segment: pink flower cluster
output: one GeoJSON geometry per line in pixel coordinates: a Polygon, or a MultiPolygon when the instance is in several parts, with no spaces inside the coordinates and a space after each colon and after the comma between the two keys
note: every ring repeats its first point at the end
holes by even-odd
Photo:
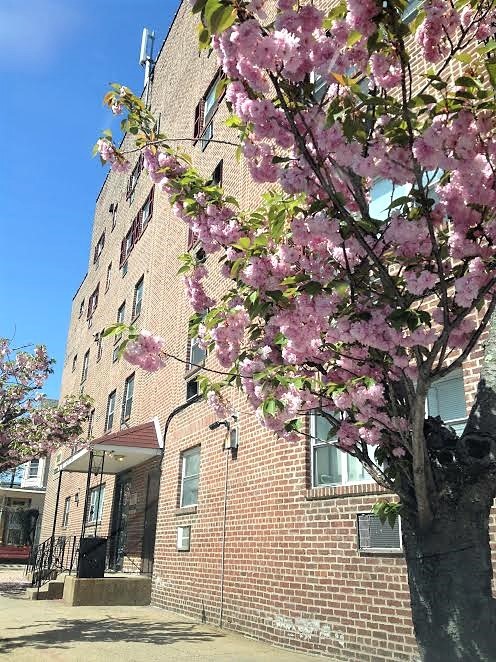
{"type": "Polygon", "coordinates": [[[202,280],[207,277],[208,271],[204,265],[199,265],[195,267],[190,275],[184,278],[188,299],[194,311],[199,313],[204,312],[215,305],[215,301],[206,294],[202,280]]]}
{"type": "Polygon", "coordinates": [[[164,353],[165,345],[165,340],[161,337],[153,334],[143,329],[139,334],[138,338],[128,343],[124,352],[124,357],[129,363],[139,366],[147,372],[155,372],[164,366],[166,361],[166,357],[164,353]]]}
{"type": "Polygon", "coordinates": [[[97,148],[102,160],[111,164],[112,170],[124,173],[129,171],[130,164],[124,157],[119,154],[110,140],[104,138],[97,141],[97,148]]]}

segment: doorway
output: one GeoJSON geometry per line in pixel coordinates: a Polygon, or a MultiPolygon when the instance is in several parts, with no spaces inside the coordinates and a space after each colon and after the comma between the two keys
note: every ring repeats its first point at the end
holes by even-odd
{"type": "Polygon", "coordinates": [[[117,474],[115,486],[114,497],[109,555],[109,565],[112,570],[120,572],[123,568],[123,563],[127,548],[128,528],[130,498],[131,486],[131,473],[117,474]]]}
{"type": "Polygon", "coordinates": [[[144,528],[142,554],[142,566],[141,571],[145,574],[151,574],[153,569],[154,553],[156,530],[160,481],[160,470],[155,470],[148,475],[147,486],[145,511],[144,516],[144,528]]]}

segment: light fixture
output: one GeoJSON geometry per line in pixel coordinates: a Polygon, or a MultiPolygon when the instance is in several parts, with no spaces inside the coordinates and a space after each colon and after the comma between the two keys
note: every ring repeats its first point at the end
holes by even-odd
{"type": "Polygon", "coordinates": [[[75,493],[74,498],[74,502],[77,507],[79,504],[79,493],[77,493],[79,492],[75,493]]]}
{"type": "Polygon", "coordinates": [[[125,457],[124,455],[120,455],[114,454],[113,456],[114,460],[121,462],[125,459],[125,457]]]}

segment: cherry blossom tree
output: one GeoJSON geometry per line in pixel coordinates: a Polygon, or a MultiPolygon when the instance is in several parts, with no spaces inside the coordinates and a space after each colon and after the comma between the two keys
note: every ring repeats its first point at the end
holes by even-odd
{"type": "MultiPolygon", "coordinates": [[[[200,17],[200,46],[215,49],[225,76],[219,86],[232,112],[227,124],[239,131],[239,145],[254,182],[274,185],[255,210],[241,210],[235,199],[199,176],[188,157],[174,149],[174,136],[161,135],[147,107],[128,88],[115,84],[104,101],[116,114],[124,113],[121,128],[135,137],[151,180],[168,196],[174,213],[187,224],[208,255],[218,256],[226,285],[221,297],[210,291],[207,266],[190,255],[182,256],[186,288],[193,310],[190,334],[215,355],[226,375],[213,381],[203,378],[203,389],[220,415],[226,403],[224,385],[236,385],[244,391],[261,424],[289,441],[307,431],[304,414],[314,411],[327,419],[339,449],[357,458],[379,485],[398,496],[377,506],[380,517],[401,515],[414,627],[422,658],[429,662],[493,660],[496,649],[496,613],[491,590],[492,573],[488,524],[496,488],[496,337],[489,325],[496,305],[496,197],[495,10],[493,0],[425,0],[415,12],[405,0],[346,0],[326,11],[311,3],[277,0],[276,6],[262,0],[196,0],[192,10],[200,17]],[[426,397],[432,384],[460,367],[484,341],[486,356],[477,392],[465,429],[460,436],[440,419],[426,416],[426,397]],[[374,203],[374,187],[385,182],[390,193],[380,210],[374,203]]],[[[168,355],[164,339],[130,328],[121,348],[127,360],[147,370],[159,370],[168,355]]],[[[94,149],[119,172],[129,168],[127,153],[104,134],[94,149]]],[[[122,325],[107,332],[124,332],[122,325]]]]}
{"type": "Polygon", "coordinates": [[[87,420],[91,406],[90,400],[85,396],[69,396],[58,406],[47,406],[47,401],[41,390],[47,378],[52,371],[53,359],[48,358],[45,346],[36,346],[32,352],[12,348],[10,340],[0,338],[0,471],[15,467],[31,459],[45,455],[58,448],[73,442],[82,430],[82,424],[87,420]]]}

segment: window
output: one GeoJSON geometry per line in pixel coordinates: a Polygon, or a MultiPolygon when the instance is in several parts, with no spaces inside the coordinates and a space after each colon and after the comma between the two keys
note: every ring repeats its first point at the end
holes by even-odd
{"type": "Polygon", "coordinates": [[[394,185],[391,180],[382,179],[375,182],[370,191],[371,201],[369,205],[369,213],[372,218],[383,221],[387,220],[390,214],[390,205],[396,200],[404,196],[408,195],[411,188],[411,184],[399,185],[394,185]]]}
{"type": "Polygon", "coordinates": [[[369,513],[357,515],[358,539],[358,546],[359,550],[367,552],[380,552],[384,553],[391,552],[397,552],[402,550],[401,535],[401,526],[400,517],[397,518],[393,527],[386,521],[382,524],[380,520],[375,514],[369,513]]]}
{"type": "Polygon", "coordinates": [[[109,208],[109,212],[111,215],[111,231],[113,231],[116,225],[117,217],[117,215],[118,203],[112,203],[109,208]]]}
{"type": "Polygon", "coordinates": [[[103,506],[104,501],[105,485],[101,485],[91,489],[89,496],[87,519],[87,523],[94,523],[101,522],[102,518],[103,506]]]}
{"type": "Polygon", "coordinates": [[[39,469],[39,463],[40,463],[39,459],[34,459],[30,461],[28,474],[28,478],[37,478],[39,469]]]}
{"type": "Polygon", "coordinates": [[[137,162],[130,175],[128,182],[126,195],[126,199],[129,200],[130,204],[132,203],[134,197],[134,193],[136,186],[138,180],[143,167],[143,158],[141,154],[140,155],[137,162]]]}
{"type": "Polygon", "coordinates": [[[131,415],[133,397],[134,387],[134,380],[135,376],[134,373],[126,379],[124,389],[124,393],[122,407],[122,420],[123,422],[129,419],[131,415]]]}
{"type": "Polygon", "coordinates": [[[95,247],[94,252],[94,264],[98,264],[99,258],[103,250],[105,242],[105,230],[100,237],[95,247]]]}
{"type": "Polygon", "coordinates": [[[83,358],[82,372],[81,377],[81,383],[83,383],[86,381],[88,374],[89,361],[90,349],[89,351],[88,349],[83,358]]]}
{"type": "Polygon", "coordinates": [[[211,181],[212,184],[218,186],[222,186],[223,176],[223,160],[220,160],[213,172],[212,174],[211,181]]]}
{"type": "Polygon", "coordinates": [[[187,249],[188,250],[189,250],[195,245],[197,237],[196,236],[190,227],[188,227],[187,249]]]}
{"type": "Polygon", "coordinates": [[[409,0],[406,8],[403,13],[402,19],[407,22],[407,23],[411,21],[418,10],[423,1],[424,0],[409,0]]]}
{"type": "Polygon", "coordinates": [[[133,303],[132,318],[133,320],[139,316],[141,311],[143,295],[144,278],[143,275],[135,286],[133,303]]]}
{"type": "Polygon", "coordinates": [[[79,318],[81,318],[84,312],[85,303],[85,299],[83,298],[80,303],[79,314],[79,318]]]}
{"type": "Polygon", "coordinates": [[[115,409],[116,393],[116,389],[110,393],[108,397],[104,431],[106,432],[112,429],[114,417],[115,409]]]}
{"type": "Polygon", "coordinates": [[[335,444],[336,437],[327,438],[331,428],[331,424],[327,419],[314,413],[310,418],[312,439],[311,443],[312,449],[312,486],[352,484],[371,481],[372,480],[358,459],[340,450],[335,444]]]}
{"type": "Polygon", "coordinates": [[[189,400],[199,394],[199,385],[198,380],[197,378],[193,378],[188,381],[186,385],[186,400],[189,400]]]}
{"type": "Polygon", "coordinates": [[[105,291],[108,291],[111,281],[111,277],[112,263],[109,263],[108,267],[107,268],[106,278],[105,291]]]}
{"type": "Polygon", "coordinates": [[[62,520],[62,527],[65,528],[68,526],[69,517],[70,509],[71,498],[70,496],[65,499],[62,520]]]}
{"type": "Polygon", "coordinates": [[[103,350],[103,330],[98,334],[97,341],[97,354],[96,359],[97,363],[101,359],[103,350]]]}
{"type": "Polygon", "coordinates": [[[131,252],[143,233],[147,226],[153,213],[153,197],[154,189],[152,189],[144,204],[134,219],[127,233],[121,242],[120,267],[124,268],[124,267],[131,252]]]}
{"type": "Polygon", "coordinates": [[[74,372],[76,368],[77,362],[77,355],[78,354],[74,355],[72,363],[72,372],[74,372]]]}
{"type": "Polygon", "coordinates": [[[88,304],[87,317],[89,320],[92,316],[97,307],[98,303],[99,287],[99,283],[88,300],[88,304]]]}
{"type": "Polygon", "coordinates": [[[180,506],[185,507],[197,505],[198,501],[199,471],[200,473],[200,446],[198,446],[182,453],[181,458],[181,487],[180,506]]]}
{"type": "Polygon", "coordinates": [[[92,438],[93,428],[94,419],[95,413],[95,409],[92,409],[89,416],[88,423],[87,438],[90,439],[92,438]]]}
{"type": "Polygon", "coordinates": [[[310,81],[313,86],[313,96],[317,104],[320,104],[328,90],[329,84],[325,78],[319,74],[314,73],[316,72],[310,72],[310,81]]]}
{"type": "Polygon", "coordinates": [[[181,526],[177,527],[177,536],[176,547],[178,551],[190,551],[191,527],[190,525],[186,526],[181,526]]]}
{"type": "Polygon", "coordinates": [[[119,308],[117,314],[117,323],[123,323],[125,318],[125,312],[126,302],[124,301],[119,308]]]}
{"type": "Polygon", "coordinates": [[[440,416],[444,423],[452,427],[459,436],[464,430],[467,416],[463,377],[462,371],[458,370],[437,381],[431,385],[427,398],[426,414],[433,417],[440,416]]]}
{"type": "Polygon", "coordinates": [[[140,234],[142,234],[151,218],[153,213],[153,205],[154,189],[152,189],[141,209],[140,213],[141,215],[141,223],[140,234]]]}
{"type": "Polygon", "coordinates": [[[119,345],[117,342],[114,346],[114,348],[112,354],[112,362],[115,363],[119,358],[119,345]]]}
{"type": "Polygon", "coordinates": [[[188,347],[189,351],[188,353],[189,369],[193,370],[204,363],[206,352],[199,344],[199,340],[197,336],[189,340],[188,347]]]}
{"type": "Polygon", "coordinates": [[[213,136],[213,118],[223,96],[223,92],[217,97],[217,87],[222,78],[220,70],[215,77],[204,95],[197,105],[195,110],[194,125],[194,140],[201,140],[201,146],[203,150],[206,147],[213,136]]]}

